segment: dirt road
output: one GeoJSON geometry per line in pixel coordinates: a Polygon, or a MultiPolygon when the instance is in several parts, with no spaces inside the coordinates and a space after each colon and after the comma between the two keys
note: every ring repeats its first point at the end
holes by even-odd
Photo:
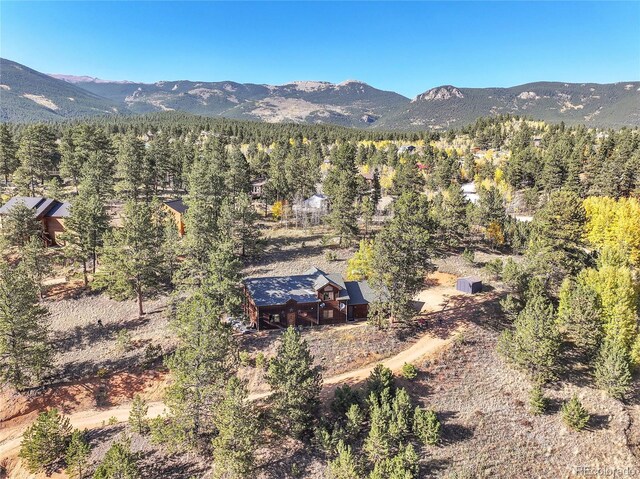
{"type": "MultiPolygon", "coordinates": [[[[440,350],[450,342],[458,330],[456,330],[445,339],[436,338],[428,334],[423,336],[411,346],[396,355],[380,362],[393,371],[398,371],[406,363],[416,362],[425,356],[430,355],[440,350]]],[[[114,418],[118,422],[124,422],[128,420],[130,404],[125,404],[106,409],[92,409],[68,414],[72,427],[82,429],[92,429],[101,427],[114,418]]],[[[0,430],[0,460],[17,455],[25,427],[16,427],[0,430]]],[[[351,383],[357,383],[366,379],[377,363],[324,379],[323,386],[327,392],[331,390],[338,384],[351,383]]],[[[148,417],[155,417],[163,413],[165,407],[162,402],[149,402],[148,417]]],[[[249,399],[254,400],[264,397],[269,393],[250,394],[249,399]]]]}

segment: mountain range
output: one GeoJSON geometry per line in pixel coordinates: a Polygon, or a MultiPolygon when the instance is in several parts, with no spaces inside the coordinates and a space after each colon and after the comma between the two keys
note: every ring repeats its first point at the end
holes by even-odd
{"type": "Polygon", "coordinates": [[[161,81],[154,83],[102,80],[94,77],[42,73],[7,59],[0,59],[0,121],[18,122],[49,121],[119,114],[139,114],[160,111],[179,111],[193,114],[270,122],[328,123],[351,127],[401,130],[444,129],[467,125],[480,117],[501,114],[515,114],[552,122],[602,127],[640,126],[640,82],[636,81],[609,84],[540,82],[505,88],[463,88],[447,85],[430,89],[412,99],[394,92],[377,89],[361,81],[349,80],[339,84],[317,81],[298,81],[283,85],[269,85],[232,82],[161,81]]]}

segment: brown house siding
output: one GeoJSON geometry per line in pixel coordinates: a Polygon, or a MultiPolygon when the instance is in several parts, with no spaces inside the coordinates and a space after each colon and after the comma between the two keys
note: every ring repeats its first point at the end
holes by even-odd
{"type": "Polygon", "coordinates": [[[45,233],[51,241],[51,244],[58,244],[60,243],[56,237],[61,233],[65,232],[64,224],[64,220],[61,218],[50,217],[46,217],[42,219],[43,227],[45,233]]]}
{"type": "Polygon", "coordinates": [[[337,300],[342,291],[335,285],[330,283],[319,289],[317,293],[317,301],[313,302],[298,303],[292,299],[285,304],[257,306],[254,301],[248,289],[244,287],[244,314],[254,328],[259,330],[270,329],[281,329],[290,326],[304,326],[342,324],[348,321],[367,319],[368,304],[350,305],[344,300],[337,300]],[[331,314],[327,317],[329,310],[331,314]]]}

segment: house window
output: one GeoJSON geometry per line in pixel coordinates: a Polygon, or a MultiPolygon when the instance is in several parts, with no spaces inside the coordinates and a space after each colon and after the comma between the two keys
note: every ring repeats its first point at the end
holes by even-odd
{"type": "Polygon", "coordinates": [[[280,323],[280,315],[278,314],[270,314],[269,317],[269,321],[273,323],[280,323]]]}
{"type": "Polygon", "coordinates": [[[334,300],[334,292],[332,291],[327,291],[323,292],[323,300],[327,301],[328,300],[334,300]]]}
{"type": "Polygon", "coordinates": [[[323,319],[332,319],[333,317],[333,313],[334,313],[333,309],[325,309],[327,310],[323,310],[323,319]]]}

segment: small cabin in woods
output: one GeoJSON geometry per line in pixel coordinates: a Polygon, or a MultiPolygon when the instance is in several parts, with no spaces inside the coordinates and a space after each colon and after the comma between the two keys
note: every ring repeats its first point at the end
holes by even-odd
{"type": "Polygon", "coordinates": [[[57,245],[57,236],[65,231],[64,225],[64,221],[70,214],[70,204],[53,199],[41,197],[25,197],[19,196],[12,198],[0,208],[0,226],[2,226],[3,218],[7,216],[12,208],[19,204],[23,204],[34,211],[34,217],[42,224],[42,237],[47,245],[57,245]]]}
{"type": "Polygon", "coordinates": [[[180,236],[184,236],[185,232],[184,215],[188,208],[181,199],[175,199],[173,200],[168,200],[163,203],[165,209],[173,216],[180,236]]]}

